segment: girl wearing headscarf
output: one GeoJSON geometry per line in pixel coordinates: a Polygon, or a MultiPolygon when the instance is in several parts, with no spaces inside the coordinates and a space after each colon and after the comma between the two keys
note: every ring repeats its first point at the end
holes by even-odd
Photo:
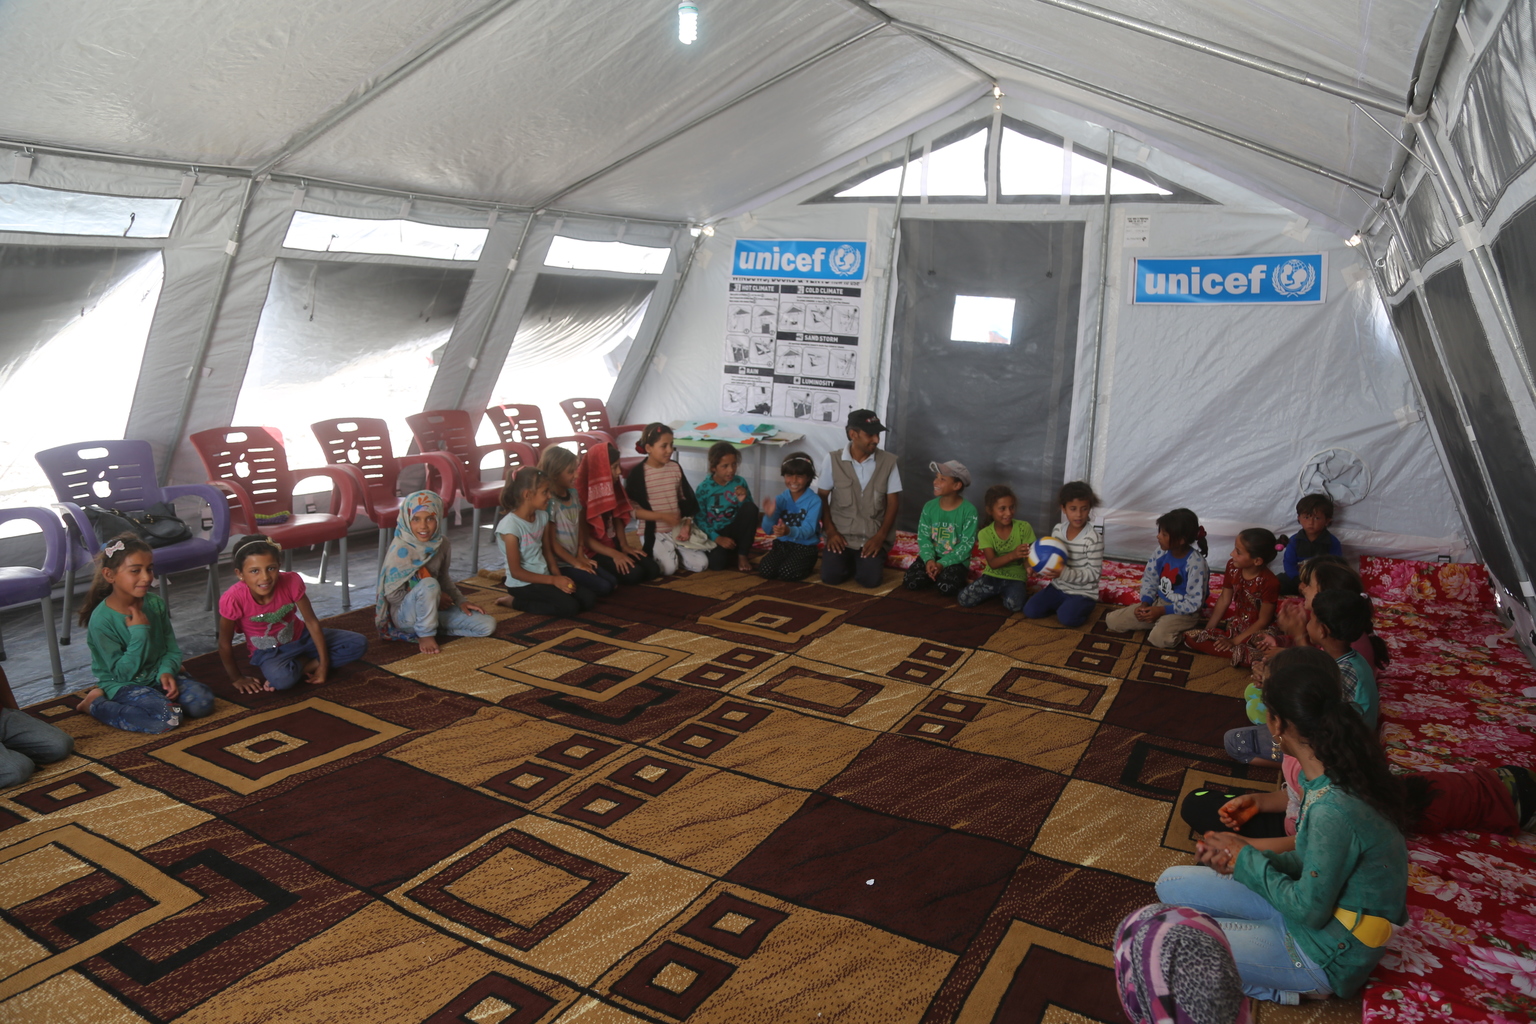
{"type": "Polygon", "coordinates": [[[444,527],[443,498],[428,489],[404,497],[393,538],[389,544],[378,582],[375,623],[381,637],[417,643],[423,653],[434,654],[440,650],[436,637],[439,630],[458,636],[489,636],[495,629],[495,620],[480,608],[467,602],[450,576],[451,551],[444,527]]]}
{"type": "Polygon", "coordinates": [[[1130,1024],[1249,1024],[1250,1010],[1226,935],[1210,916],[1192,909],[1156,903],[1131,912],[1117,928],[1114,949],[1114,966],[1121,1005],[1130,1024]]]}
{"type": "Polygon", "coordinates": [[[633,511],[621,482],[618,450],[613,444],[592,446],[582,459],[575,484],[587,524],[587,545],[599,567],[617,578],[620,584],[637,584],[660,577],[660,569],[655,560],[632,546],[627,527],[633,516],[633,511]]]}

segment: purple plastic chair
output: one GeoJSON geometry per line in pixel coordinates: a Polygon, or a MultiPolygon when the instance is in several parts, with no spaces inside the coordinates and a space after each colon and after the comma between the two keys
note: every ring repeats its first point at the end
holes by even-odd
{"type": "Polygon", "coordinates": [[[34,456],[47,476],[63,509],[76,524],[65,565],[64,618],[63,644],[70,643],[71,611],[76,571],[88,566],[100,547],[81,506],[96,504],[134,514],[157,502],[170,502],[179,497],[198,497],[208,504],[213,527],[208,538],[197,537],[155,549],[154,562],[161,596],[169,604],[165,580],[167,574],[206,565],[208,572],[206,608],[212,610],[218,592],[216,574],[218,558],[230,534],[229,504],[221,492],[206,484],[158,487],[151,445],[142,440],[104,440],[75,443],[39,452],[34,456]]]}
{"type": "MultiPolygon", "coordinates": [[[[41,528],[46,547],[44,564],[41,569],[29,566],[0,566],[0,608],[35,602],[40,604],[44,622],[53,680],[57,686],[62,686],[64,681],[53,615],[51,591],[60,578],[67,555],[68,539],[64,526],[57,514],[51,510],[37,507],[0,510],[0,524],[18,520],[30,520],[41,528]]],[[[5,659],[3,639],[0,639],[0,661],[5,659]]]]}

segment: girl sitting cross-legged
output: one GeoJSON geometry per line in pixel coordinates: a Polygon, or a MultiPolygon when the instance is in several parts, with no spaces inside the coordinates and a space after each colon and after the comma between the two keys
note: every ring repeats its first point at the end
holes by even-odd
{"type": "Polygon", "coordinates": [[[469,603],[458,589],[450,573],[451,547],[445,532],[443,499],[433,491],[422,489],[403,498],[394,536],[389,544],[378,582],[375,624],[382,637],[417,643],[424,654],[436,654],[440,649],[435,636],[440,630],[454,636],[488,637],[495,629],[495,620],[480,607],[469,603]]]}
{"type": "Polygon", "coordinates": [[[1384,953],[1395,927],[1405,923],[1408,858],[1403,833],[1407,816],[1402,787],[1389,770],[1384,753],[1357,710],[1346,701],[1338,665],[1327,653],[1311,648],[1290,648],[1276,655],[1264,691],[1270,731],[1280,752],[1296,759],[1300,766],[1301,802],[1296,818],[1295,849],[1288,852],[1262,851],[1234,832],[1208,832],[1197,846],[1199,865],[1166,869],[1156,883],[1160,901],[1201,911],[1215,918],[1230,942],[1245,992],[1252,997],[1295,1005],[1303,997],[1354,996],[1384,953]]]}

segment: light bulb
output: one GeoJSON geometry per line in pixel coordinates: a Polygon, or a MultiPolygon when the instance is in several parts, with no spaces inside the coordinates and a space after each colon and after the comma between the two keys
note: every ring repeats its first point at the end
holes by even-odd
{"type": "Polygon", "coordinates": [[[707,224],[702,227],[702,234],[706,237],[713,237],[715,233],[715,229],[713,225],[707,224]]]}
{"type": "Polygon", "coordinates": [[[685,0],[678,5],[678,38],[684,44],[691,44],[697,39],[698,13],[697,4],[689,0],[685,0]]]}
{"type": "Polygon", "coordinates": [[[1346,244],[1352,247],[1358,247],[1362,242],[1362,237],[1357,233],[1346,240],[1346,244]]]}

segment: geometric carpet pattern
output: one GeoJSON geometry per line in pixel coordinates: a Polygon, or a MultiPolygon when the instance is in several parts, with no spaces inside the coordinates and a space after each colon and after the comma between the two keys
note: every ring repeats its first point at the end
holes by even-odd
{"type": "MultiPolygon", "coordinates": [[[[1201,786],[1272,789],[1275,774],[1233,764],[1221,754],[1222,731],[1242,721],[1243,674],[1217,659],[1154,649],[1099,622],[1075,630],[900,589],[894,571],[880,590],[773,582],[733,573],[708,573],[620,591],[576,620],[497,611],[494,636],[449,641],[437,656],[385,640],[322,686],[246,696],[227,686],[214,654],[188,665],[220,697],[214,714],[158,737],[118,732],[72,710],[73,697],[29,709],[76,736],[76,755],[0,796],[0,1019],[22,1022],[242,1021],[535,1022],[1114,1022],[1122,1019],[1110,968],[1112,931],[1125,912],[1153,900],[1152,880],[1194,848],[1175,811],[1180,795],[1201,786]]],[[[1359,1020],[1359,1003],[1335,1003],[1265,1020],[1359,1020]]],[[[498,591],[478,576],[465,593],[489,609],[498,591]]],[[[370,609],[327,622],[372,633],[370,609]]]]}

